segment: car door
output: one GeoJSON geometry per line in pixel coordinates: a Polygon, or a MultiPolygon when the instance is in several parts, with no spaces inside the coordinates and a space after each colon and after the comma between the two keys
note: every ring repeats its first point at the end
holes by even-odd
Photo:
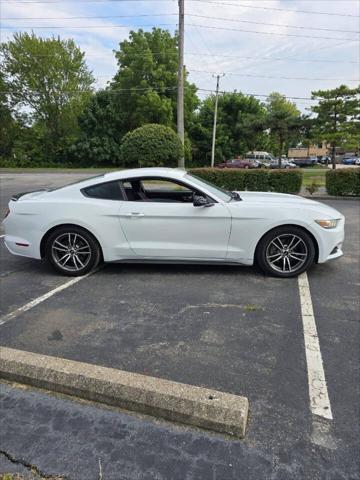
{"type": "MultiPolygon", "coordinates": [[[[150,198],[136,199],[133,192],[129,196],[130,190],[125,188],[128,193],[129,200],[122,202],[120,209],[120,220],[122,228],[131,249],[137,256],[164,259],[168,258],[187,259],[225,259],[230,235],[231,219],[230,212],[224,204],[214,201],[213,206],[194,207],[192,200],[193,188],[183,183],[164,178],[158,179],[141,178],[141,184],[146,184],[143,194],[150,190],[151,181],[155,191],[163,189],[163,194],[148,194],[150,198]],[[166,193],[171,188],[178,192],[183,188],[185,202],[166,197],[166,193]]],[[[122,183],[126,188],[126,180],[122,183]]]]}

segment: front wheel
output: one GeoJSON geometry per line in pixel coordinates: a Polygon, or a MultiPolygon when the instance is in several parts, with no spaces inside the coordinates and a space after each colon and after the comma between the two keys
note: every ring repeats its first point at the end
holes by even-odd
{"type": "Polygon", "coordinates": [[[72,227],[61,227],[55,230],[49,237],[46,243],[46,258],[56,270],[65,275],[70,276],[81,276],[91,271],[96,267],[100,260],[100,249],[98,244],[94,237],[85,230],[78,227],[72,227]]]}
{"type": "Polygon", "coordinates": [[[300,228],[294,227],[279,227],[267,233],[260,241],[256,250],[256,262],[263,271],[277,277],[293,277],[298,275],[308,269],[313,263],[315,259],[315,248],[313,240],[305,231],[300,228]]]}

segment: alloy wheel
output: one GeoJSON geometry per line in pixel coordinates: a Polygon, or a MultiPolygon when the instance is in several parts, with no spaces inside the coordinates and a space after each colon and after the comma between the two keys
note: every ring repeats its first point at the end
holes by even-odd
{"type": "Polygon", "coordinates": [[[266,249],[266,259],[270,267],[277,272],[284,273],[294,273],[302,268],[308,258],[308,249],[304,240],[295,234],[282,234],[273,238],[269,243],[266,249]]]}
{"type": "Polygon", "coordinates": [[[72,272],[76,272],[85,269],[91,258],[91,248],[87,240],[81,235],[77,233],[62,233],[53,240],[51,247],[51,252],[54,262],[62,269],[72,272]]]}

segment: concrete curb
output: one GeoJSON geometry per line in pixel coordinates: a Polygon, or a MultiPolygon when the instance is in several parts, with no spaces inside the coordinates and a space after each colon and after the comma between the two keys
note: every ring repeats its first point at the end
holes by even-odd
{"type": "Polygon", "coordinates": [[[0,347],[0,378],[75,396],[142,413],[243,438],[245,434],[248,412],[248,402],[247,398],[204,388],[197,387],[148,376],[55,357],[37,354],[4,347],[0,347]]]}
{"type": "Polygon", "coordinates": [[[321,195],[317,196],[317,195],[312,196],[308,195],[299,194],[301,197],[313,200],[360,200],[360,197],[358,196],[339,196],[321,195]]]}

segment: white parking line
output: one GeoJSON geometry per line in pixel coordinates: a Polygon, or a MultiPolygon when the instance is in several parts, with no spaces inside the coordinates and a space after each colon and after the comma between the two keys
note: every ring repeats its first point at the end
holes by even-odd
{"type": "Polygon", "coordinates": [[[97,269],[83,276],[77,277],[74,278],[57,287],[43,295],[33,300],[11,312],[1,317],[0,318],[0,326],[1,326],[17,317],[19,315],[29,310],[48,299],[54,295],[68,288],[91,275],[99,269],[97,269]]]}
{"type": "Polygon", "coordinates": [[[306,356],[310,403],[310,407],[313,414],[329,419],[333,419],[328,393],[317,331],[308,279],[306,272],[298,276],[298,282],[300,298],[306,356]]]}

